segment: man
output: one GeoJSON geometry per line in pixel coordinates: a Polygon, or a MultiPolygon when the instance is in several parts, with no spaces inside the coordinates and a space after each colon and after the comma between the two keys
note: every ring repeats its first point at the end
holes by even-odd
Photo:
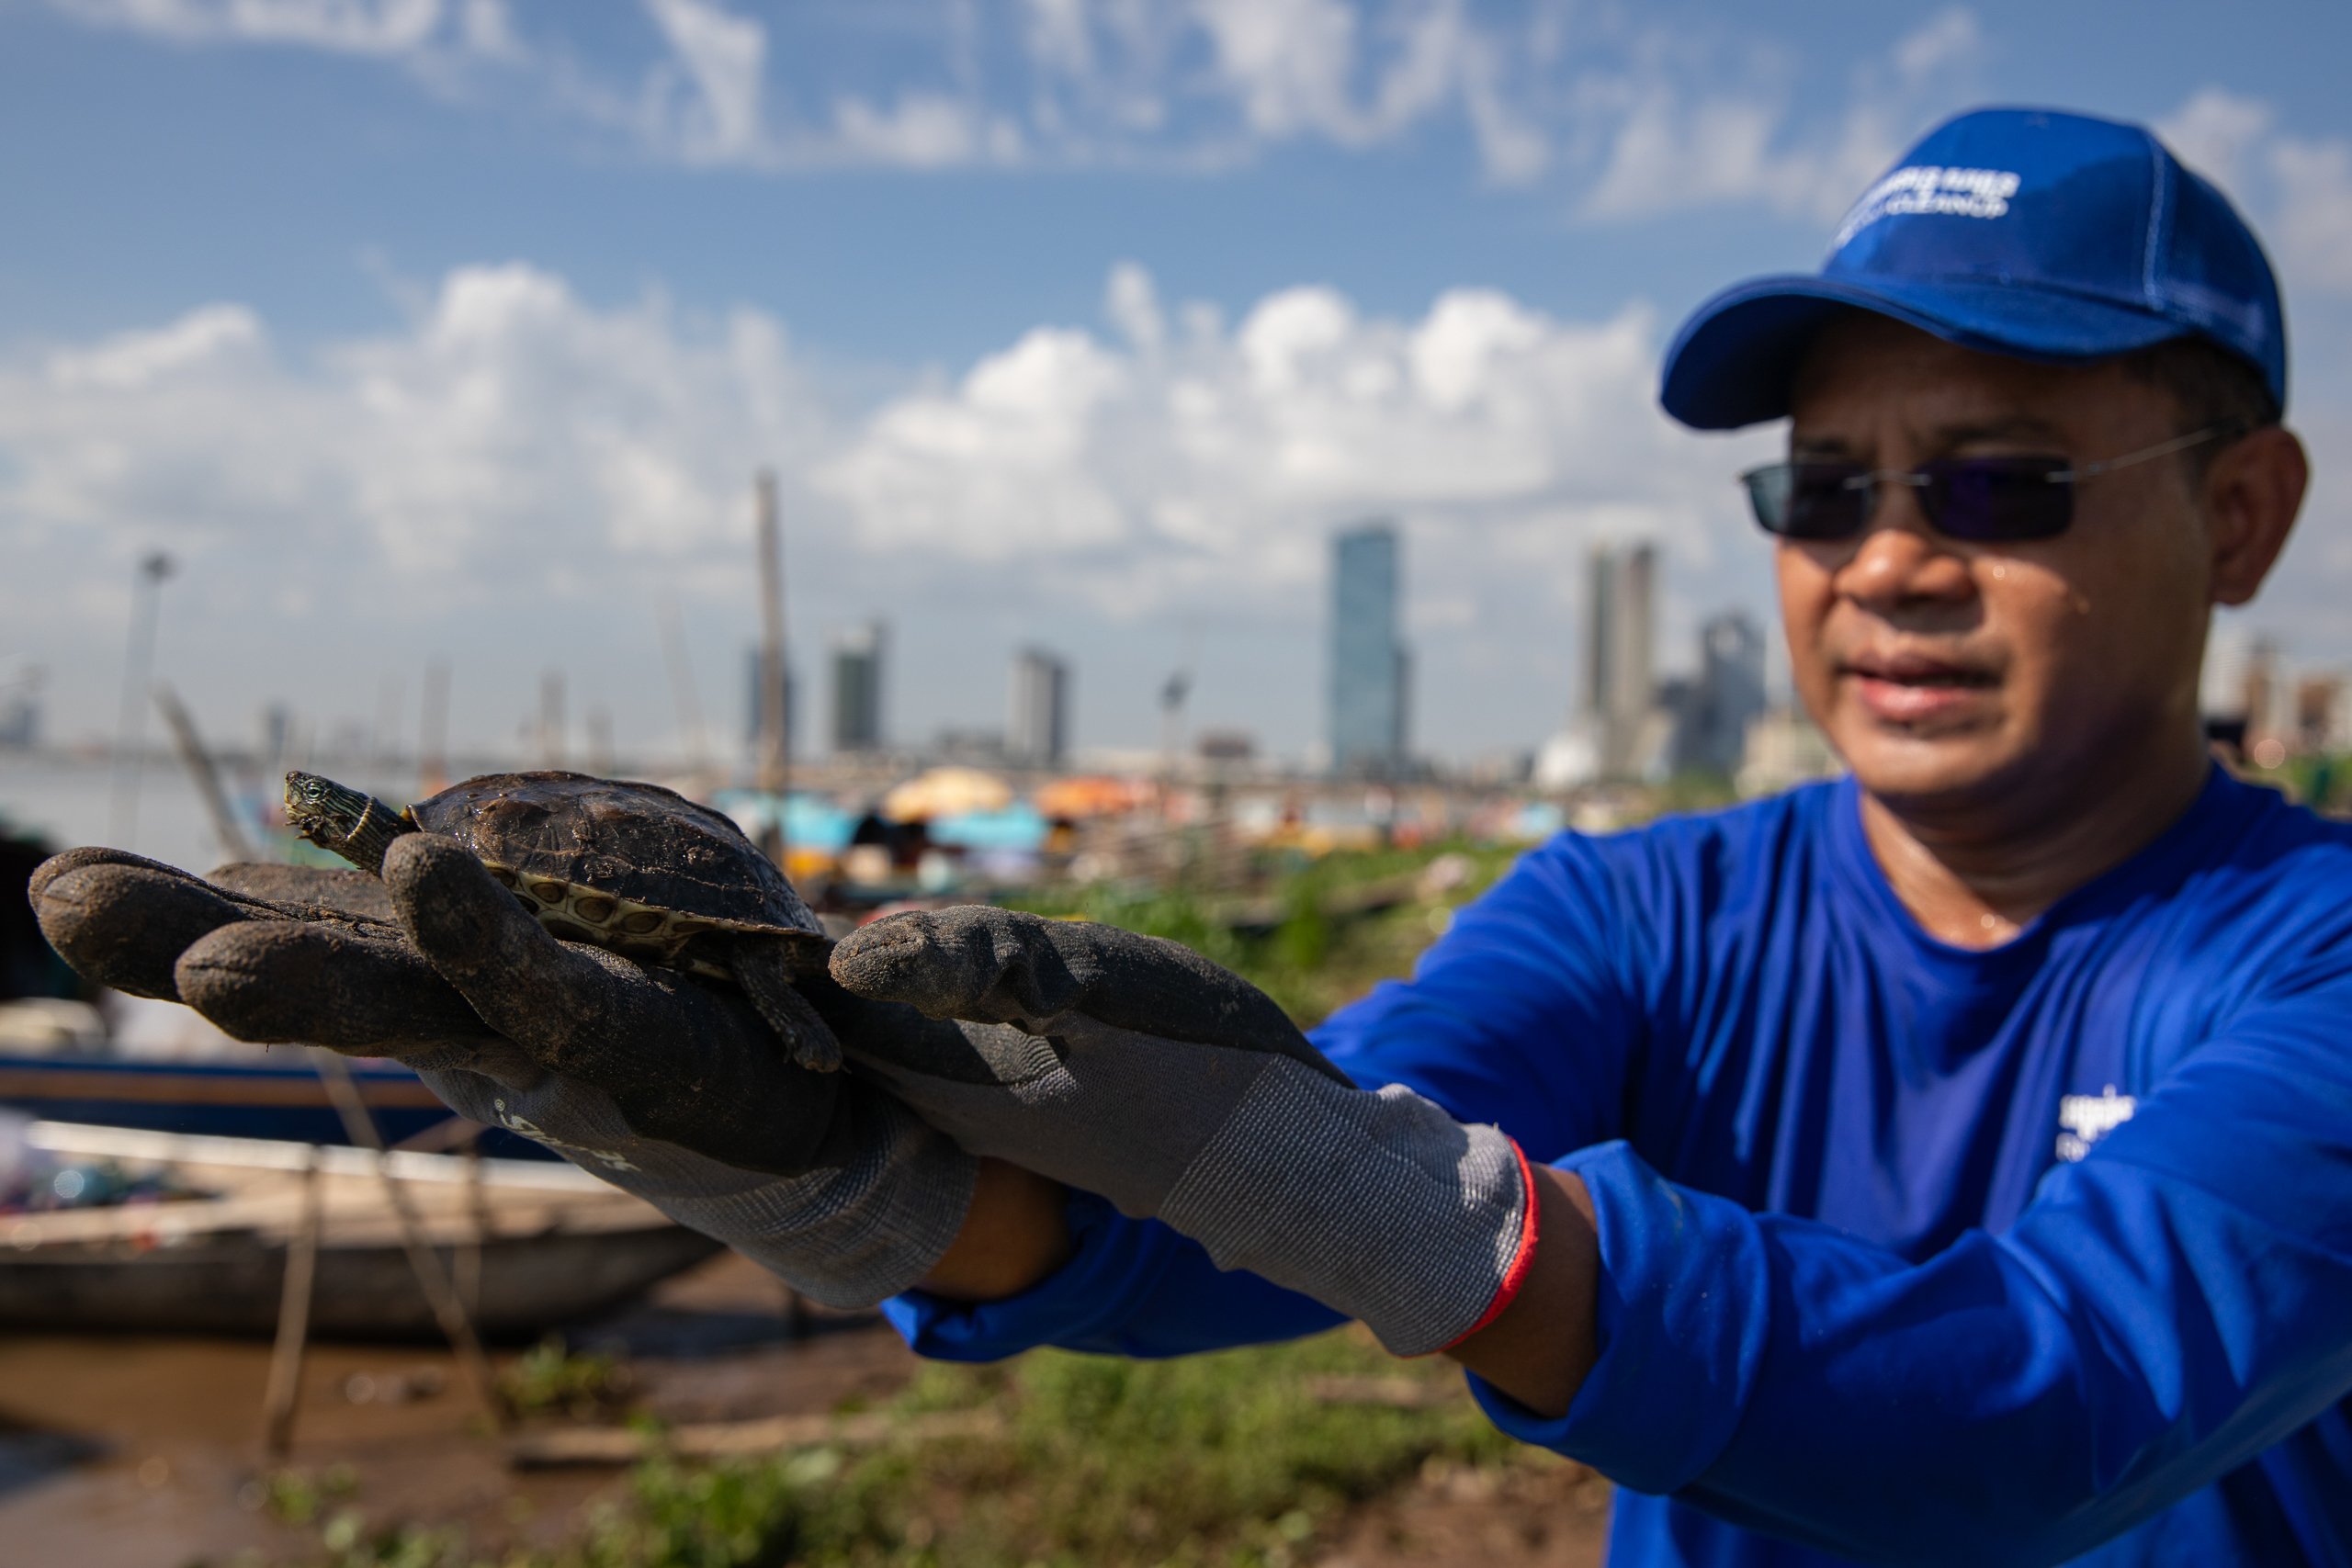
{"type": "Polygon", "coordinates": [[[35,883],[51,940],[94,978],[198,1004],[232,1032],[400,1053],[468,1112],[525,1128],[832,1301],[877,1299],[925,1354],[986,1358],[1042,1343],[1158,1355],[1301,1333],[1354,1315],[1400,1354],[1446,1350],[1506,1430],[1589,1461],[1622,1483],[1611,1553],[1621,1563],[2346,1562],[2352,1551],[2352,836],[2211,766],[2194,699],[2209,613],[2252,598],[2288,536],[2307,478],[2284,408],[2284,330],[2267,263],[2228,204],[2139,130],[2060,114],[1967,115],[1934,132],[1855,209],[1822,276],[1749,284],[1702,308],[1668,356],[1666,407],[1702,429],[1791,416],[1791,460],[1747,476],[1776,565],[1796,684],[1853,775],[1732,811],[1545,845],[1458,920],[1408,984],[1385,986],[1305,1042],[1250,987],[1170,944],[981,909],[885,920],[842,943],[814,996],[858,1070],[697,1101],[697,1070],[761,1045],[733,998],[548,938],[455,846],[412,834],[386,860],[390,922],[335,913],[352,889],[232,873],[215,886],[102,851],[64,857],[35,883]]]}

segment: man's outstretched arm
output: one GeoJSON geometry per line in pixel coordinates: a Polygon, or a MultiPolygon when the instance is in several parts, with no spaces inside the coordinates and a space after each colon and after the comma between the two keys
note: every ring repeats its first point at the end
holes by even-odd
{"type": "MultiPolygon", "coordinates": [[[[2053,1170],[2027,1213],[2002,1235],[1973,1233],[1935,1257],[1913,1260],[1817,1222],[1766,1213],[1662,1179],[1622,1142],[1598,1142],[1530,1175],[1532,1247],[1499,1312],[1442,1347],[1474,1371],[1482,1403],[1506,1431],[1583,1460],[1636,1491],[1671,1494],[1727,1519],[1862,1560],[2051,1562],[2078,1554],[2210,1484],[2352,1392],[2352,1095],[2339,1025],[2352,1011],[2352,970],[2303,976],[2294,994],[2246,1009],[2081,1163],[2053,1170]]],[[[1246,1266],[1351,1311],[1367,1266],[1392,1271],[1374,1303],[1393,1313],[1397,1291],[1447,1291],[1461,1213],[1503,1213],[1476,1202],[1398,1222],[1396,1209],[1312,1190],[1346,1173],[1376,1186],[1376,1159],[1292,1165],[1288,1184],[1244,1153],[1234,1167],[1270,1229],[1241,1243],[1262,1249],[1246,1266]]],[[[1052,1189],[1032,1191],[1038,1235],[1054,1235],[1052,1189]]],[[[1304,1099],[1282,1135],[1318,1142],[1304,1099]]],[[[1310,1113],[1349,1118],[1356,1103],[1340,1096],[1310,1113]]],[[[1227,1205],[1203,1208],[1212,1224],[1233,1224],[1227,1205]]]]}
{"type": "MultiPolygon", "coordinates": [[[[1533,1171],[1540,1210],[1539,1234],[1525,1282],[1512,1303],[1491,1324],[1449,1348],[1445,1353],[1532,1412],[1563,1416],[1594,1356],[1591,1308],[1598,1261],[1589,1197],[1579,1179],[1544,1167],[1533,1171]]],[[[1014,1297],[1037,1286],[1068,1262],[1076,1245],[1065,1213],[1069,1190],[1059,1183],[999,1159],[981,1160],[973,1201],[958,1236],[920,1287],[933,1295],[965,1303],[989,1303],[1014,1297]]]]}
{"type": "Polygon", "coordinates": [[[1001,1159],[978,1161],[971,1203],[956,1238],[920,1285],[934,1295],[963,1303],[989,1303],[1014,1297],[1035,1287],[1069,1261],[1076,1243],[1065,1213],[1069,1191],[1062,1184],[1001,1159]]]}
{"type": "MultiPolygon", "coordinates": [[[[1499,885],[1457,915],[1449,932],[1423,956],[1411,983],[1387,982],[1317,1027],[1312,1041],[1359,1086],[1409,1085],[1464,1123],[1496,1123],[1537,1162],[1617,1134],[1628,1043],[1639,1038],[1622,953],[1647,944],[1641,922],[1623,912],[1612,878],[1589,841],[1566,837],[1528,855],[1499,885]]],[[[1141,1356],[1178,1354],[1317,1332],[1342,1319],[1332,1309],[1239,1269],[1220,1269],[1202,1247],[1157,1221],[1130,1218],[1092,1192],[983,1175],[986,1190],[959,1244],[916,1292],[889,1304],[891,1319],[925,1355],[988,1360],[1040,1344],[1141,1356]]],[[[820,998],[846,1041],[905,1033],[903,1024],[842,1012],[855,998],[820,998]]],[[[1551,1239],[1524,1287],[1535,1300],[1555,1301],[1560,1292],[1546,1279],[1567,1244],[1551,1239]]],[[[1542,1235],[1584,1228],[1572,1202],[1567,1222],[1544,1220],[1560,1190],[1537,1164],[1533,1174],[1552,1188],[1536,1215],[1542,1235]]],[[[1533,1318],[1516,1313],[1479,1343],[1489,1357],[1533,1318]]],[[[1496,1368],[1498,1379],[1538,1404],[1556,1399],[1520,1374],[1496,1368]]]]}

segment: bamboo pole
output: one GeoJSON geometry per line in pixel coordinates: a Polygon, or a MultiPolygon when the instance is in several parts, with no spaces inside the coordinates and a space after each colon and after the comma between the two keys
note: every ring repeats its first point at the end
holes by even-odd
{"type": "Polygon", "coordinates": [[[223,852],[232,861],[251,862],[256,855],[235,817],[212,757],[202,743],[191,716],[173,688],[167,682],[157,682],[153,689],[153,697],[166,724],[183,766],[198,788],[223,852]]]}
{"type": "Polygon", "coordinates": [[[387,1164],[381,1138],[343,1058],[330,1050],[313,1045],[309,1052],[352,1142],[377,1154],[377,1173],[399,1227],[411,1268],[441,1330],[450,1345],[459,1370],[495,1428],[504,1429],[506,1422],[488,1359],[453,1283],[429,1243],[406,1192],[387,1164]]]}
{"type": "Polygon", "coordinates": [[[698,791],[710,789],[718,779],[710,761],[707,733],[688,654],[682,617],[675,596],[664,593],[658,604],[661,638],[677,718],[680,741],[684,750],[686,765],[698,791]]]}
{"type": "Polygon", "coordinates": [[[426,664],[420,709],[417,795],[421,799],[439,792],[450,782],[447,776],[447,726],[451,667],[447,660],[436,659],[426,664]]]}
{"type": "Polygon", "coordinates": [[[305,1360],[318,1254],[322,1235],[324,1213],[320,1149],[313,1145],[302,1178],[302,1215],[288,1249],[279,1314],[264,1397],[266,1454],[280,1461],[289,1453],[305,1360]]]}

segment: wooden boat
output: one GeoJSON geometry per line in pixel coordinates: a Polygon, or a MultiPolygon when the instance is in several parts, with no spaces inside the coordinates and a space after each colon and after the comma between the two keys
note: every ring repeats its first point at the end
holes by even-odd
{"type": "Polygon", "coordinates": [[[184,1183],[214,1195],[200,1199],[0,1216],[0,1328],[269,1335],[276,1324],[289,1247],[305,1219],[308,1183],[315,1179],[322,1219],[310,1325],[314,1336],[357,1338],[428,1338],[438,1330],[410,1266],[384,1182],[396,1181],[484,1336],[524,1337],[613,1305],[718,1250],[718,1244],[673,1224],[650,1206],[566,1164],[396,1152],[381,1157],[362,1149],[39,1122],[30,1129],[30,1145],[61,1156],[166,1167],[184,1183]]]}
{"type": "MultiPolygon", "coordinates": [[[[250,1062],[186,1062],[132,1059],[96,1055],[42,1055],[0,1052],[0,1105],[47,1120],[189,1134],[336,1145],[347,1143],[344,1126],[320,1078],[301,1052],[291,1051],[250,1062]]],[[[350,1074],[386,1142],[400,1145],[474,1129],[458,1120],[410,1069],[388,1061],[352,1063],[350,1074]]],[[[503,1158],[546,1159],[549,1153],[528,1140],[495,1128],[481,1130],[482,1153],[503,1158]]]]}

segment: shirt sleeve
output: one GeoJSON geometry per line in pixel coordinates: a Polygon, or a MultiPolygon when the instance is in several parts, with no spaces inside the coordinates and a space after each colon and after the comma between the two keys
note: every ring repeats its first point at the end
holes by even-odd
{"type": "Polygon", "coordinates": [[[1716,1516],[1854,1557],[1963,1562],[2058,1562],[2144,1519],[2243,1463],[2352,1392],[2352,979],[2339,959],[2256,1004],[2188,1057],[2080,1162],[2052,1169],[2018,1221],[2002,1234],[1971,1233],[1933,1258],[1915,1263],[1816,1222],[1761,1213],[1666,1182],[1619,1143],[1582,1151],[1566,1162],[1593,1194],[1602,1256],[1599,1360],[1563,1419],[1541,1419],[1474,1377],[1480,1402],[1506,1431],[1587,1461],[1637,1491],[1671,1493],[1716,1516]]]}
{"type": "MultiPolygon", "coordinates": [[[[1638,1034],[1618,951],[1628,926],[1618,915],[1615,886],[1592,840],[1566,834],[1526,856],[1493,890],[1461,911],[1408,982],[1386,982],[1311,1033],[1316,1043],[1363,1088],[1405,1083],[1465,1122],[1496,1123],[1540,1159],[1615,1134],[1627,1049],[1638,1034]]],[[[1043,1345],[1143,1357],[1168,1356],[1316,1333],[1341,1320],[1327,1307],[1244,1271],[1218,1271],[1201,1247],[1157,1222],[1129,1219],[1092,1194],[1074,1193],[1066,1212],[1077,1247],[1071,1261],[1026,1293],[995,1303],[964,1303],[913,1291],[885,1303],[885,1314],[921,1355],[985,1361],[1043,1345]]]]}

